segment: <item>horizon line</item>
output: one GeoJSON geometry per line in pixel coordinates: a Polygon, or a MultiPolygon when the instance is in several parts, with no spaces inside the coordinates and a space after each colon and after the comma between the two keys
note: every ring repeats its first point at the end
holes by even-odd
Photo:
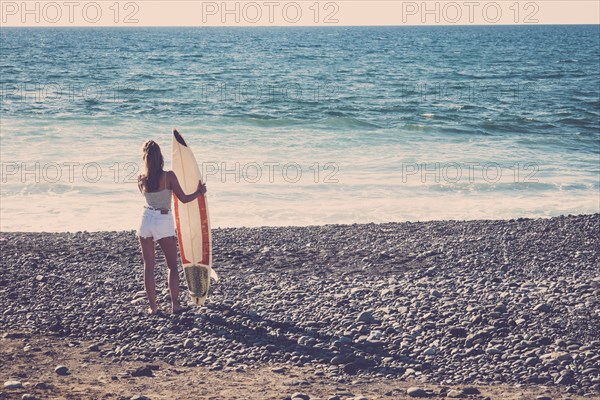
{"type": "Polygon", "coordinates": [[[254,25],[180,25],[42,25],[38,26],[30,25],[7,25],[0,26],[0,31],[5,28],[15,28],[19,29],[26,28],[124,28],[128,29],[137,28],[248,28],[252,29],[257,28],[328,28],[351,27],[463,27],[474,26],[479,27],[510,26],[526,26],[530,27],[537,26],[596,26],[600,27],[599,23],[538,23],[526,24],[522,23],[504,24],[478,24],[475,23],[471,24],[385,24],[347,25],[334,24],[330,25],[254,25]]]}

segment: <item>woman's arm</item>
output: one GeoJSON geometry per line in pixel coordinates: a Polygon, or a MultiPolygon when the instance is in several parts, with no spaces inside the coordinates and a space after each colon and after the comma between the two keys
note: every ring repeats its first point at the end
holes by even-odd
{"type": "Polygon", "coordinates": [[[138,175],[138,187],[139,191],[143,194],[143,177],[140,173],[140,175],[138,175]]]}
{"type": "Polygon", "coordinates": [[[177,178],[173,171],[169,171],[167,174],[167,181],[173,191],[178,199],[183,203],[187,203],[192,201],[196,199],[197,197],[206,193],[206,186],[199,182],[197,190],[191,194],[185,194],[179,183],[177,178]]]}

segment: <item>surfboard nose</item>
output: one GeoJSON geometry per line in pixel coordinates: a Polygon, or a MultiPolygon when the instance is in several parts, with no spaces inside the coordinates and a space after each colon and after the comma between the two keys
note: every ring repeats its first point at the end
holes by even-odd
{"type": "Polygon", "coordinates": [[[178,129],[173,128],[173,134],[178,143],[179,143],[184,146],[187,147],[187,145],[185,141],[178,131],[176,130],[178,129]]]}

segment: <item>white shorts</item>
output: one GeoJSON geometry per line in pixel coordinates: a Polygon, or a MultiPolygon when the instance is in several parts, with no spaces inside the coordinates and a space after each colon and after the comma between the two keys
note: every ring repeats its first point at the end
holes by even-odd
{"type": "Polygon", "coordinates": [[[137,235],[143,238],[152,238],[156,241],[166,237],[176,236],[174,225],[173,213],[170,211],[166,214],[162,214],[160,210],[155,210],[147,208],[144,208],[140,225],[137,231],[137,235]]]}

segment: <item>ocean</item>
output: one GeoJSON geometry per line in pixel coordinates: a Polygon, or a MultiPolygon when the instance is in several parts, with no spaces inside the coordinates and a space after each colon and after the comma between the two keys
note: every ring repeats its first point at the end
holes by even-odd
{"type": "Polygon", "coordinates": [[[600,212],[600,27],[596,25],[527,26],[212,28],[0,28],[0,231],[64,231],[131,230],[137,227],[144,203],[134,179],[141,170],[141,145],[152,138],[161,145],[167,170],[170,166],[171,130],[176,126],[194,150],[207,182],[212,227],[343,224],[372,222],[519,218],[600,212]]]}

